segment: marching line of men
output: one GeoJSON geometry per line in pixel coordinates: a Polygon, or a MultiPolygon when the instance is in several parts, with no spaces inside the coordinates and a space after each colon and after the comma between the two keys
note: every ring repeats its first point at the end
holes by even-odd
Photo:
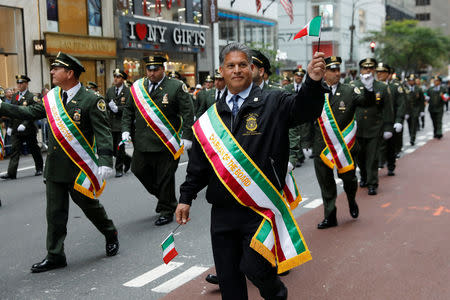
{"type": "MultiPolygon", "coordinates": [[[[301,165],[306,156],[314,158],[314,167],[324,203],[324,220],[316,226],[321,229],[337,226],[336,189],[334,167],[343,181],[351,217],[358,218],[356,164],[360,169],[360,187],[368,187],[368,195],[377,195],[379,162],[387,161],[389,175],[394,176],[396,155],[400,152],[404,119],[408,120],[411,141],[414,145],[418,121],[423,111],[423,93],[414,84],[414,76],[409,76],[406,87],[392,78],[393,69],[368,57],[360,62],[360,76],[346,84],[340,84],[341,57],[325,57],[320,53],[315,54],[308,68],[294,70],[294,82],[283,89],[269,84],[270,62],[260,51],[252,50],[241,44],[235,43],[224,48],[221,58],[221,68],[206,79],[208,87],[192,98],[183,82],[166,75],[164,65],[166,58],[159,56],[144,57],[146,76],[136,81],[130,88],[125,85],[127,74],[121,69],[113,70],[114,85],[108,89],[105,97],[80,85],[79,78],[85,67],[75,58],[60,52],[51,67],[52,80],[55,87],[45,99],[26,98],[27,89],[21,89],[18,99],[24,101],[19,105],[0,102],[0,115],[19,120],[17,132],[27,128],[26,122],[47,117],[52,129],[45,169],[47,208],[47,256],[31,268],[31,272],[42,272],[67,266],[64,250],[69,195],[104,236],[107,257],[117,255],[119,248],[118,231],[97,198],[103,190],[104,180],[113,170],[112,156],[116,156],[116,177],[120,177],[130,169],[150,194],[157,198],[156,213],[160,214],[154,225],[161,226],[172,222],[175,213],[179,224],[189,222],[189,207],[199,191],[208,185],[207,198],[213,205],[211,231],[215,261],[218,275],[208,275],[207,281],[220,284],[223,299],[246,299],[245,275],[257,286],[264,298],[287,299],[287,291],[273,267],[241,241],[250,240],[262,219],[248,208],[243,208],[221,184],[225,185],[211,160],[199,135],[202,129],[197,129],[194,137],[192,126],[213,104],[222,123],[256,162],[278,189],[283,187],[285,173],[301,165]],[[194,146],[189,155],[186,181],[181,187],[180,202],[175,198],[175,174],[183,148],[188,151],[194,146]],[[255,147],[254,143],[261,143],[267,137],[280,141],[275,148],[255,147]],[[125,142],[132,140],[134,149],[130,158],[125,151],[125,142]],[[310,140],[308,146],[302,146],[302,125],[310,140]],[[230,242],[235,243],[230,254],[219,251],[230,242]],[[264,122],[274,118],[281,122],[268,127],[264,122]],[[97,159],[87,148],[92,150],[95,138],[97,159]],[[273,126],[279,126],[280,134],[273,133],[273,126]],[[267,155],[262,158],[260,151],[265,149],[267,155]],[[243,257],[255,264],[243,263],[243,257]]],[[[442,138],[443,89],[440,85],[440,78],[435,78],[435,86],[427,91],[435,138],[442,138]]],[[[36,175],[43,168],[33,154],[36,162],[36,175]]],[[[30,80],[25,76],[20,76],[21,84],[30,80]]]]}

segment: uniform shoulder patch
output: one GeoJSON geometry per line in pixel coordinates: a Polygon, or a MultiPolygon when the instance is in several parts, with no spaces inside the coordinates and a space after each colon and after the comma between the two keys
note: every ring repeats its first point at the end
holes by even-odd
{"type": "Polygon", "coordinates": [[[39,97],[35,96],[34,95],[33,100],[38,103],[41,101],[39,97]]]}
{"type": "Polygon", "coordinates": [[[397,88],[398,93],[403,93],[403,88],[400,86],[398,86],[398,90],[397,88]]]}
{"type": "Polygon", "coordinates": [[[187,93],[188,93],[188,89],[186,85],[186,84],[183,83],[182,86],[183,91],[187,93]]]}
{"type": "Polygon", "coordinates": [[[361,94],[361,92],[359,88],[358,87],[354,87],[354,92],[357,94],[361,94]]]}
{"type": "Polygon", "coordinates": [[[97,108],[101,111],[103,112],[106,111],[106,104],[104,100],[105,99],[99,99],[97,103],[97,108]]]}

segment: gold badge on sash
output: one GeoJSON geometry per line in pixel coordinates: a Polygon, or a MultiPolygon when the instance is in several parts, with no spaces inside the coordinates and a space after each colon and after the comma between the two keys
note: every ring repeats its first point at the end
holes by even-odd
{"type": "Polygon", "coordinates": [[[340,101],[339,108],[340,111],[344,112],[346,109],[346,107],[344,101],[340,101]]]}
{"type": "Polygon", "coordinates": [[[169,104],[168,98],[168,94],[166,94],[168,93],[164,94],[162,102],[162,104],[169,104]]]}
{"type": "Polygon", "coordinates": [[[257,135],[261,134],[261,133],[257,131],[258,126],[257,121],[259,115],[254,113],[250,113],[244,117],[246,122],[246,127],[247,131],[243,133],[244,136],[253,135],[257,135]]]}
{"type": "Polygon", "coordinates": [[[76,108],[74,113],[73,118],[74,123],[79,124],[80,124],[81,116],[81,109],[77,108],[76,108]]]}

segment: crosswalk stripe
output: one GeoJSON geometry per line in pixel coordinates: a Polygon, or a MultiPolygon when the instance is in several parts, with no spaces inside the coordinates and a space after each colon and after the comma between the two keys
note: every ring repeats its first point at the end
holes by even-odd
{"type": "Polygon", "coordinates": [[[184,284],[185,283],[193,279],[208,270],[208,268],[206,267],[193,266],[184,272],[171,279],[156,287],[152,289],[153,292],[164,293],[168,293],[184,284]]]}
{"type": "Polygon", "coordinates": [[[316,199],[303,206],[303,207],[308,208],[314,208],[318,207],[323,204],[323,200],[321,198],[317,198],[319,199],[316,199]]]}
{"type": "Polygon", "coordinates": [[[176,269],[184,264],[185,263],[175,262],[171,262],[168,264],[163,264],[137,277],[123,284],[124,286],[131,287],[141,287],[176,269]]]}

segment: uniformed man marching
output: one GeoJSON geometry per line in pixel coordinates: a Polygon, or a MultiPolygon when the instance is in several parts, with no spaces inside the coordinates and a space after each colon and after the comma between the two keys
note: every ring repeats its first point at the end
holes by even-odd
{"type": "Polygon", "coordinates": [[[94,91],[94,92],[98,92],[98,87],[97,83],[90,81],[88,81],[86,87],[88,89],[90,89],[94,91]]]}
{"type": "Polygon", "coordinates": [[[348,202],[350,214],[353,218],[357,218],[359,214],[359,209],[356,202],[357,180],[354,161],[357,148],[354,143],[354,137],[356,132],[355,113],[357,107],[365,107],[375,104],[375,99],[371,82],[367,80],[361,89],[355,86],[340,83],[340,66],[343,60],[339,57],[333,56],[325,58],[326,68],[324,79],[330,90],[328,98],[324,105],[324,110],[321,117],[314,123],[315,135],[313,147],[315,173],[319,184],[324,205],[324,220],[316,226],[321,229],[337,226],[337,209],[335,203],[337,195],[336,183],[334,177],[334,168],[336,168],[338,177],[342,179],[348,202]],[[336,149],[342,149],[341,153],[336,151],[336,149]]]}
{"type": "Polygon", "coordinates": [[[47,208],[47,256],[43,261],[35,264],[30,268],[33,273],[42,272],[67,266],[64,249],[64,241],[67,234],[67,227],[69,204],[69,194],[74,202],[81,208],[86,216],[105,237],[106,241],[106,256],[112,256],[117,254],[119,247],[116,228],[97,198],[104,189],[104,179],[112,169],[112,139],[107,118],[105,101],[99,96],[83,87],[79,81],[80,74],[86,70],[75,57],[59,52],[52,66],[51,72],[53,84],[57,86],[48,93],[41,104],[29,106],[18,106],[0,103],[0,116],[4,115],[20,119],[35,120],[47,117],[53,133],[49,138],[49,145],[45,168],[47,208]],[[94,139],[96,146],[96,153],[94,147],[94,139]]]}
{"type": "Polygon", "coordinates": [[[207,90],[202,90],[197,93],[196,100],[198,103],[198,107],[196,113],[196,120],[213,104],[219,100],[226,90],[225,83],[222,76],[218,70],[215,70],[214,79],[214,88],[207,90]]]}
{"type": "Polygon", "coordinates": [[[419,117],[424,114],[425,100],[424,94],[420,86],[416,85],[414,73],[408,76],[407,83],[405,87],[406,98],[405,113],[405,119],[407,120],[409,133],[410,137],[410,144],[413,145],[415,144],[416,134],[418,130],[419,122],[419,117]]]}
{"type": "Polygon", "coordinates": [[[357,162],[360,169],[360,186],[364,187],[368,186],[368,195],[376,195],[378,186],[378,169],[379,141],[380,137],[387,139],[392,137],[394,118],[393,108],[388,84],[374,80],[375,67],[377,63],[375,59],[371,58],[367,58],[359,61],[360,71],[360,78],[351,84],[362,89],[368,83],[373,82],[373,90],[375,94],[375,103],[367,107],[357,107],[356,111],[357,131],[356,135],[358,144],[360,148],[357,157],[357,162]]]}
{"type": "Polygon", "coordinates": [[[447,91],[445,87],[441,83],[442,81],[440,76],[434,76],[434,86],[429,88],[427,92],[428,96],[430,97],[429,102],[428,110],[433,124],[433,130],[434,138],[441,139],[443,135],[442,128],[442,121],[444,109],[444,105],[445,101],[443,100],[443,96],[447,91]]]}
{"type": "MultiPolygon", "coordinates": [[[[11,119],[10,124],[12,153],[11,154],[7,173],[0,178],[5,179],[16,179],[18,166],[23,143],[26,142],[29,152],[31,153],[34,160],[36,169],[35,176],[42,175],[43,167],[43,160],[41,152],[37,142],[37,129],[33,121],[27,120],[11,119]]],[[[16,75],[16,77],[18,92],[12,96],[12,104],[19,106],[26,107],[35,105],[39,105],[39,98],[28,90],[29,77],[25,75],[16,75]]]]}
{"type": "Polygon", "coordinates": [[[380,138],[379,166],[383,166],[387,160],[388,176],[395,176],[395,171],[396,151],[398,147],[397,144],[402,137],[403,122],[405,113],[405,101],[404,96],[405,94],[402,86],[398,81],[390,80],[390,78],[393,72],[390,66],[384,63],[378,63],[376,68],[377,78],[379,81],[387,83],[391,92],[391,97],[393,105],[393,109],[395,118],[393,128],[394,128],[393,137],[386,140],[380,138]]]}
{"type": "Polygon", "coordinates": [[[115,168],[116,172],[115,177],[122,177],[130,168],[131,162],[131,158],[125,151],[125,144],[121,142],[122,124],[122,115],[123,109],[126,105],[127,102],[131,101],[131,96],[129,88],[124,83],[128,76],[123,70],[117,69],[113,70],[114,81],[114,85],[107,90],[106,95],[106,100],[108,104],[108,112],[113,140],[113,154],[116,158],[115,168]]]}
{"type": "Polygon", "coordinates": [[[132,100],[124,107],[122,121],[122,140],[128,140],[134,123],[135,127],[134,150],[132,159],[131,170],[148,191],[158,199],[156,210],[160,215],[154,224],[160,226],[172,222],[177,203],[175,195],[175,173],[178,166],[179,157],[183,150],[189,150],[192,144],[193,106],[186,86],[182,81],[165,77],[164,66],[166,58],[159,56],[144,57],[146,68],[146,77],[136,81],[131,88],[132,100]]]}

